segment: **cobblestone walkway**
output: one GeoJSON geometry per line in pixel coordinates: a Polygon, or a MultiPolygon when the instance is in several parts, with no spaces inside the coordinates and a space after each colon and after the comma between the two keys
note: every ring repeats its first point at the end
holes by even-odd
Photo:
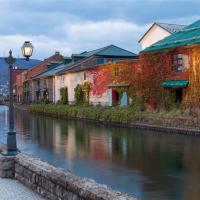
{"type": "Polygon", "coordinates": [[[39,196],[31,190],[16,180],[8,179],[4,179],[0,178],[0,200],[45,200],[39,196]]]}

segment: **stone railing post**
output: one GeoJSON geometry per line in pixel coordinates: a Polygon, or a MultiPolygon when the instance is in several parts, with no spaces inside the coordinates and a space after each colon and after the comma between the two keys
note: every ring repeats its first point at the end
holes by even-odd
{"type": "Polygon", "coordinates": [[[14,178],[15,172],[15,156],[5,156],[1,154],[0,155],[0,177],[3,178],[14,178]]]}

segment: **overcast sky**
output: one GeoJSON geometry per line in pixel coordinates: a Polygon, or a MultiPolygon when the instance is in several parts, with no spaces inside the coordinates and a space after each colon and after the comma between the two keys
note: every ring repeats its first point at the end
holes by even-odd
{"type": "Polygon", "coordinates": [[[33,58],[38,58],[42,59],[49,56],[56,51],[60,51],[64,56],[69,56],[73,53],[79,53],[86,50],[90,50],[108,45],[113,44],[132,51],[136,53],[140,50],[138,43],[139,39],[153,22],[162,22],[182,24],[189,24],[196,20],[200,19],[200,5],[199,0],[0,0],[0,56],[5,56],[10,49],[12,49],[16,57],[21,56],[20,47],[25,40],[31,41],[34,46],[34,51],[33,58]]]}

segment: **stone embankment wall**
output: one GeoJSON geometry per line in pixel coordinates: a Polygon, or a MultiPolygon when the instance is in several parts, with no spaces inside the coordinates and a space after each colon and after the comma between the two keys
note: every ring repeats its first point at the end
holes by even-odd
{"type": "Polygon", "coordinates": [[[93,180],[86,178],[79,177],[75,175],[68,171],[67,172],[50,164],[39,159],[31,156],[20,153],[17,156],[8,158],[9,157],[0,156],[0,176],[10,178],[15,178],[33,190],[37,191],[39,194],[47,199],[54,200],[102,200],[134,200],[135,198],[130,197],[120,192],[113,191],[105,185],[99,184],[93,180]]]}

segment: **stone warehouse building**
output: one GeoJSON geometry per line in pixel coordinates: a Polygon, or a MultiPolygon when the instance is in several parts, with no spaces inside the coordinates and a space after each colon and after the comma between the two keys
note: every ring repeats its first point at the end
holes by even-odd
{"type": "MultiPolygon", "coordinates": [[[[52,67],[48,70],[34,77],[33,76],[34,91],[47,91],[47,96],[42,95],[35,97],[34,100],[38,100],[38,98],[47,98],[51,101],[55,103],[59,101],[61,97],[60,92],[61,88],[66,88],[68,93],[68,103],[75,103],[75,94],[74,90],[78,84],[81,85],[87,82],[90,84],[89,104],[93,104],[110,105],[119,103],[123,105],[128,105],[128,99],[127,94],[124,94],[123,98],[120,99],[117,90],[113,89],[116,85],[110,80],[112,76],[111,69],[115,70],[118,75],[116,76],[120,76],[120,71],[124,66],[129,65],[137,60],[138,56],[133,53],[113,45],[112,45],[95,50],[81,53],[82,54],[74,54],[69,58],[65,58],[65,61],[61,64],[52,67]],[[104,77],[96,75],[104,72],[104,77]],[[97,86],[97,82],[102,85],[97,86]],[[40,83],[38,88],[36,83],[40,83]],[[107,73],[105,74],[105,70],[107,73]],[[103,78],[100,80],[99,78],[103,78]]],[[[118,87],[123,86],[124,82],[121,86],[119,84],[118,87]]],[[[128,75],[131,72],[127,72],[128,75]]]]}
{"type": "MultiPolygon", "coordinates": [[[[112,105],[116,104],[127,105],[128,103],[128,98],[127,93],[124,93],[124,96],[121,98],[115,87],[127,86],[124,82],[120,82],[121,86],[114,83],[113,77],[119,77],[122,75],[120,70],[127,67],[127,62],[129,66],[133,62],[138,59],[137,55],[131,52],[113,45],[107,46],[93,51],[85,52],[81,54],[82,59],[79,60],[65,69],[58,73],[55,77],[55,102],[60,100],[60,89],[67,86],[68,94],[68,99],[69,103],[75,102],[75,94],[74,90],[78,84],[82,86],[85,82],[90,84],[89,103],[95,105],[112,105]]],[[[130,75],[130,71],[126,73],[130,75]]]]}
{"type": "MultiPolygon", "coordinates": [[[[63,58],[60,54],[56,54],[44,61],[40,64],[22,73],[23,93],[24,98],[26,102],[33,102],[39,99],[47,99],[55,103],[61,99],[61,91],[64,87],[67,90],[68,102],[71,103],[75,102],[75,89],[77,85],[81,86],[88,82],[90,86],[89,97],[89,104],[100,105],[108,105],[112,106],[119,105],[126,105],[136,97],[139,97],[143,102],[154,106],[158,105],[162,106],[171,101],[176,102],[182,102],[184,106],[199,106],[200,102],[200,29],[200,20],[188,26],[182,26],[170,35],[141,51],[139,56],[131,52],[113,45],[90,51],[79,54],[74,54],[69,58],[63,58]]],[[[151,34],[147,37],[152,37],[151,34]]]]}
{"type": "Polygon", "coordinates": [[[168,99],[169,95],[173,95],[176,102],[183,102],[183,105],[188,106],[200,106],[200,20],[199,20],[187,26],[180,31],[169,36],[145,49],[140,53],[140,65],[142,73],[142,81],[139,89],[142,94],[146,99],[147,101],[151,101],[151,99],[155,99],[159,103],[163,104],[168,99]]]}

